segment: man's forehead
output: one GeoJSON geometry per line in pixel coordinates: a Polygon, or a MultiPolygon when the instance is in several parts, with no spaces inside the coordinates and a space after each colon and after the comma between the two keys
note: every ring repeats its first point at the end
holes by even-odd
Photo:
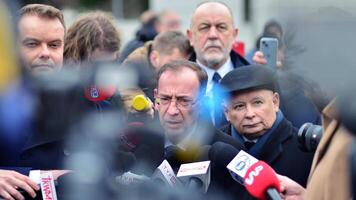
{"type": "Polygon", "coordinates": [[[45,28],[49,28],[53,27],[57,29],[65,31],[63,30],[65,29],[64,27],[58,18],[51,18],[43,16],[40,16],[36,14],[26,14],[22,16],[21,16],[20,20],[19,18],[18,26],[20,29],[23,28],[30,28],[34,26],[35,25],[41,24],[46,24],[45,28]]]}
{"type": "Polygon", "coordinates": [[[209,22],[207,21],[212,19],[223,22],[233,24],[233,17],[231,11],[223,4],[216,2],[211,2],[202,4],[198,7],[197,7],[192,17],[192,24],[199,23],[203,21],[209,22]]]}
{"type": "Polygon", "coordinates": [[[35,38],[39,36],[43,37],[44,38],[49,38],[49,40],[54,40],[54,38],[58,39],[63,40],[65,32],[64,28],[60,22],[59,19],[55,19],[43,18],[33,15],[26,15],[20,18],[18,28],[19,26],[20,36],[28,38],[35,38]]]}
{"type": "Polygon", "coordinates": [[[187,68],[183,68],[177,71],[169,70],[162,73],[158,82],[158,86],[159,92],[170,93],[189,95],[190,94],[195,94],[197,91],[194,90],[199,90],[199,81],[197,76],[193,70],[187,68]]]}

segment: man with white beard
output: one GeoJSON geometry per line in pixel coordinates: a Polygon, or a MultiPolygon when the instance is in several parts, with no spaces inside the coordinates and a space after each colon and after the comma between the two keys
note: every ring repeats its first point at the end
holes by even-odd
{"type": "Polygon", "coordinates": [[[238,29],[234,27],[234,23],[232,13],[228,6],[220,2],[204,2],[196,8],[191,19],[191,23],[190,27],[187,31],[187,36],[192,46],[194,47],[195,53],[191,59],[199,64],[208,74],[208,82],[206,94],[212,99],[213,99],[214,105],[210,113],[215,127],[219,127],[227,122],[225,121],[218,96],[215,92],[216,85],[219,85],[220,81],[226,74],[234,69],[248,64],[248,62],[241,56],[232,50],[232,45],[238,33],[238,29]]]}

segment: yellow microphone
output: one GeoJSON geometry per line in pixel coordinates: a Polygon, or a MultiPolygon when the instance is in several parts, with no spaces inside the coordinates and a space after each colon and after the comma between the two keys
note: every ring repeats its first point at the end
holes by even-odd
{"type": "Polygon", "coordinates": [[[139,94],[141,95],[136,95],[133,99],[131,104],[132,108],[138,112],[145,112],[149,110],[151,106],[150,102],[151,102],[145,95],[139,94]]]}

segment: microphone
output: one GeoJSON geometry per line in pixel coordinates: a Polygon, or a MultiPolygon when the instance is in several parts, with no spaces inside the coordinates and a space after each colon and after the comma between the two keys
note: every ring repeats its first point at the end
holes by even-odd
{"type": "Polygon", "coordinates": [[[123,185],[135,185],[146,182],[150,180],[149,177],[148,177],[144,175],[140,175],[133,173],[129,171],[121,175],[116,177],[116,182],[117,182],[123,185]]]}
{"type": "Polygon", "coordinates": [[[151,179],[155,182],[161,183],[163,185],[176,186],[180,186],[181,184],[180,182],[175,175],[173,170],[167,160],[164,160],[161,164],[155,171],[152,176],[151,179]]]}
{"type": "Polygon", "coordinates": [[[241,184],[245,183],[244,182],[243,178],[246,174],[248,169],[254,164],[257,162],[258,162],[258,160],[244,151],[242,150],[239,151],[239,152],[234,158],[227,166],[227,168],[234,179],[235,180],[241,184]]]}
{"type": "MultiPolygon", "coordinates": [[[[44,171],[40,172],[40,170],[31,170],[30,173],[29,178],[33,181],[40,186],[40,192],[38,192],[36,197],[35,199],[41,199],[45,200],[49,199],[56,200],[58,199],[57,196],[56,186],[58,185],[58,182],[54,180],[53,176],[51,171],[44,171]]],[[[19,191],[25,198],[26,199],[33,199],[33,198],[28,195],[26,191],[25,191],[21,189],[19,191]]]]}
{"type": "Polygon", "coordinates": [[[43,200],[51,199],[52,200],[57,200],[57,195],[54,180],[52,173],[53,172],[42,172],[41,175],[40,181],[42,197],[43,197],[43,200]]]}
{"type": "Polygon", "coordinates": [[[122,130],[118,135],[118,150],[120,151],[133,153],[135,160],[135,166],[131,167],[131,171],[138,174],[144,174],[150,177],[156,169],[162,162],[164,155],[164,139],[163,134],[151,127],[144,125],[141,126],[129,126],[127,130],[122,130]]]}
{"type": "Polygon", "coordinates": [[[151,102],[150,104],[151,100],[147,99],[149,98],[145,96],[141,94],[142,95],[136,95],[133,99],[131,103],[131,106],[135,111],[140,112],[145,112],[149,110],[150,108],[151,102]]]}
{"type": "Polygon", "coordinates": [[[85,97],[90,101],[95,102],[100,102],[108,99],[114,96],[116,89],[116,88],[112,86],[110,87],[105,87],[107,88],[100,87],[93,85],[90,86],[85,88],[84,93],[85,97]]]}
{"type": "Polygon", "coordinates": [[[181,165],[177,174],[178,179],[185,185],[189,188],[193,189],[194,190],[203,191],[201,192],[206,193],[208,189],[210,182],[210,161],[201,161],[203,162],[199,162],[184,164],[181,165]]]}
{"type": "Polygon", "coordinates": [[[248,169],[244,178],[245,187],[248,192],[254,197],[258,199],[279,200],[281,200],[279,193],[280,191],[280,183],[274,170],[266,163],[262,161],[259,161],[255,163],[248,169]]]}
{"type": "Polygon", "coordinates": [[[213,168],[217,168],[217,170],[223,171],[227,168],[232,178],[237,182],[243,185],[244,183],[243,179],[249,167],[258,161],[257,159],[242,150],[238,150],[231,145],[221,142],[215,142],[211,147],[209,154],[209,158],[214,164],[213,168]]]}

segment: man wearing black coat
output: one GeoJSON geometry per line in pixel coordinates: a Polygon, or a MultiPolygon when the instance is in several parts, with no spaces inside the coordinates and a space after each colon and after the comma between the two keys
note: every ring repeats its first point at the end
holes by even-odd
{"type": "Polygon", "coordinates": [[[215,127],[221,127],[222,125],[227,123],[220,108],[220,100],[215,98],[216,97],[214,88],[227,73],[232,70],[248,64],[248,62],[241,56],[232,50],[232,46],[238,34],[238,30],[234,24],[233,15],[230,8],[222,2],[207,1],[198,5],[193,14],[191,20],[191,25],[187,32],[187,36],[191,44],[194,48],[195,53],[190,60],[197,62],[208,74],[208,81],[206,93],[214,104],[214,108],[210,108],[210,114],[215,127]]]}
{"type": "MultiPolygon", "coordinates": [[[[249,153],[258,159],[266,162],[278,173],[292,178],[300,184],[305,186],[314,154],[302,152],[298,147],[297,132],[290,122],[286,120],[279,108],[279,95],[276,91],[276,87],[274,75],[272,71],[266,67],[258,65],[252,65],[248,67],[236,69],[230,72],[222,79],[221,83],[225,92],[229,95],[223,101],[224,113],[230,124],[222,129],[233,137],[235,141],[245,146],[249,153]]],[[[242,195],[249,198],[243,186],[238,185],[242,195]]]]}
{"type": "MultiPolygon", "coordinates": [[[[214,128],[210,121],[209,114],[202,112],[201,108],[204,103],[204,99],[207,76],[206,72],[195,63],[187,61],[173,61],[163,66],[159,71],[157,77],[157,87],[154,92],[156,103],[156,107],[158,111],[161,125],[164,130],[165,140],[165,157],[175,170],[179,169],[180,164],[204,160],[208,160],[207,153],[204,149],[204,146],[211,145],[219,141],[233,145],[236,148],[240,150],[242,145],[235,141],[229,136],[214,128]],[[179,153],[174,152],[186,152],[183,158],[179,157],[179,153]],[[172,157],[177,156],[173,160],[172,157]]],[[[215,190],[225,180],[218,180],[220,171],[213,171],[211,176],[212,178],[209,190],[215,190]]]]}

